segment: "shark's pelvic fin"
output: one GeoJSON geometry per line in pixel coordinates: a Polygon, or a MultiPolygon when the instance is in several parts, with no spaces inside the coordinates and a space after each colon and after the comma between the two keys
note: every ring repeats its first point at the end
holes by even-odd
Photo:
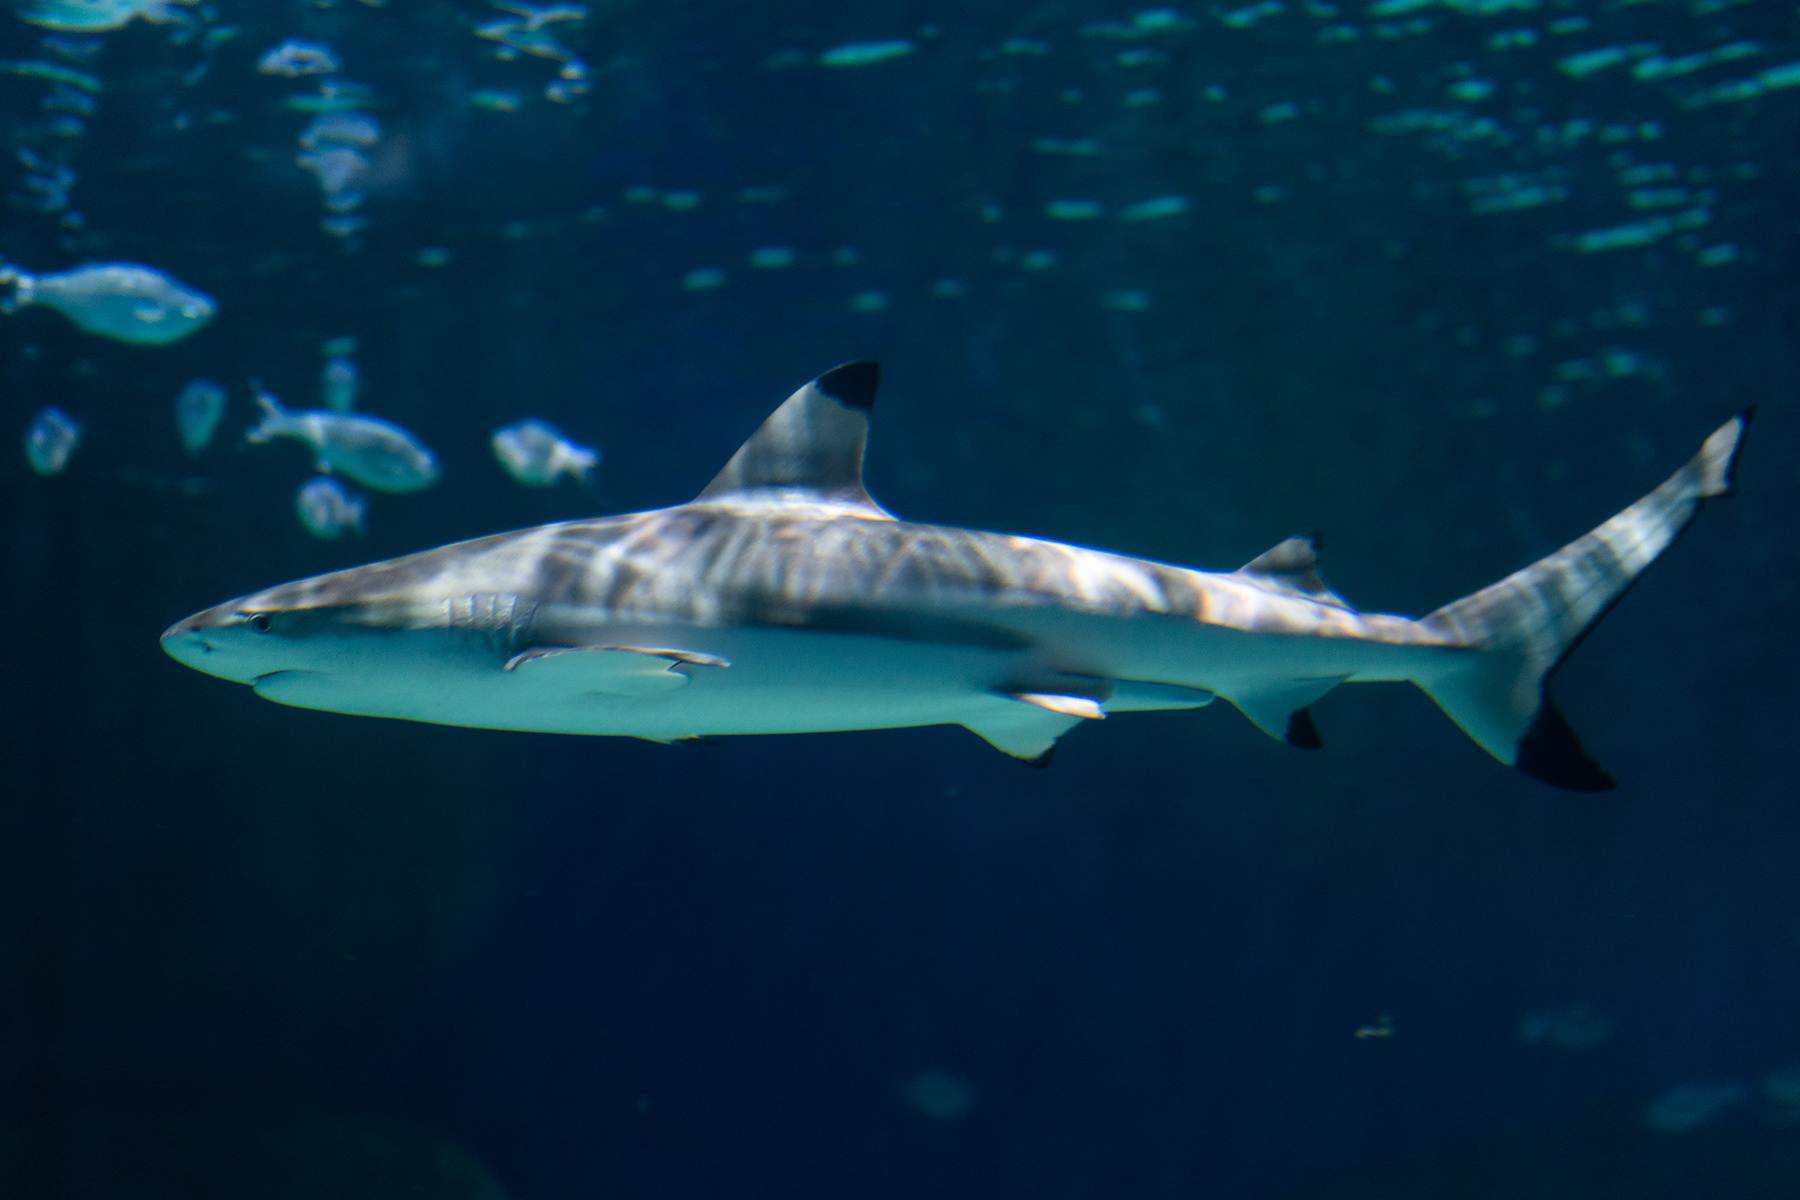
{"type": "Polygon", "coordinates": [[[1095,701],[1078,697],[1052,697],[1022,693],[1015,695],[995,695],[987,698],[980,713],[963,719],[960,723],[1001,751],[1039,767],[1048,766],[1058,739],[1070,729],[1089,718],[1086,714],[1039,703],[1043,700],[1079,702],[1094,706],[1096,716],[1103,715],[1095,701]]]}
{"type": "Polygon", "coordinates": [[[1316,532],[1290,537],[1239,568],[1236,574],[1253,577],[1263,586],[1305,595],[1309,598],[1349,608],[1348,604],[1325,583],[1319,571],[1320,539],[1316,532]]]}
{"type": "Polygon", "coordinates": [[[859,360],[833,368],[798,390],[780,406],[740,448],[697,499],[703,502],[761,490],[814,492],[820,499],[865,509],[871,517],[889,518],[864,488],[862,472],[868,432],[868,418],[879,385],[880,367],[875,361],[859,360]]]}
{"type": "Polygon", "coordinates": [[[1297,678],[1228,696],[1232,702],[1263,731],[1298,748],[1321,749],[1323,742],[1308,710],[1308,706],[1329,692],[1350,676],[1335,676],[1297,678]]]}
{"type": "Polygon", "coordinates": [[[1459,725],[1497,758],[1546,783],[1576,791],[1608,791],[1618,784],[1586,751],[1551,697],[1550,682],[1569,653],[1642,574],[1688,526],[1708,498],[1731,495],[1742,438],[1756,411],[1750,407],[1714,432],[1691,460],[1658,488],[1574,543],[1494,584],[1422,618],[1422,623],[1453,642],[1479,651],[1418,682],[1459,725]]]}

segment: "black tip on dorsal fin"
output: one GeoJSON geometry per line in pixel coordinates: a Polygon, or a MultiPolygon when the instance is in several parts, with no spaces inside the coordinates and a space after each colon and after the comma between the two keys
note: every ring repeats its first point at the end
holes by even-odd
{"type": "Polygon", "coordinates": [[[1619,786],[1617,780],[1606,771],[1586,752],[1572,726],[1557,706],[1546,687],[1536,717],[1518,744],[1514,767],[1523,773],[1550,785],[1572,791],[1593,793],[1614,790],[1619,786]]]}
{"type": "Polygon", "coordinates": [[[1300,708],[1290,715],[1285,735],[1286,742],[1293,747],[1308,750],[1318,750],[1323,748],[1322,737],[1310,713],[1309,708],[1300,708]]]}
{"type": "Polygon", "coordinates": [[[848,407],[865,412],[871,411],[878,391],[881,371],[879,362],[872,360],[856,360],[836,366],[813,381],[816,388],[848,407]]]}

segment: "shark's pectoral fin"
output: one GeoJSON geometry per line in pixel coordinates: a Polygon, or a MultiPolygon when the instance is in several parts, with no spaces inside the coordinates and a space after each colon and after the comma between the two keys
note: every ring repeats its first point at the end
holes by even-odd
{"type": "Polygon", "coordinates": [[[1086,697],[1019,692],[989,697],[978,713],[963,718],[960,723],[1001,751],[1040,767],[1048,765],[1058,739],[1071,728],[1085,720],[1102,718],[1104,714],[1098,702],[1086,697]]]}
{"type": "Polygon", "coordinates": [[[1349,677],[1349,675],[1291,679],[1229,696],[1232,702],[1263,731],[1298,748],[1319,749],[1324,745],[1307,707],[1349,677]]]}
{"type": "Polygon", "coordinates": [[[507,662],[502,670],[516,672],[539,686],[564,687],[572,694],[593,692],[630,696],[651,696],[684,688],[691,680],[685,668],[691,666],[729,667],[729,661],[716,655],[678,649],[619,646],[590,646],[586,647],[540,647],[520,653],[507,662]]]}

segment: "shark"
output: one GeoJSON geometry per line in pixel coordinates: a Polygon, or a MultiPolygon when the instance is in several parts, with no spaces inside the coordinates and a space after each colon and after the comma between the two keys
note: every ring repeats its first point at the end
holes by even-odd
{"type": "Polygon", "coordinates": [[[289,706],[468,727],[634,737],[668,743],[733,736],[960,724],[1017,759],[1044,766],[1069,730],[1133,711],[1201,708],[1222,697],[1268,734],[1304,750],[1323,745],[1309,706],[1344,683],[1412,681],[1494,758],[1543,783],[1580,792],[1616,788],[1555,704],[1550,685],[1570,652],[1713,498],[1729,495],[1751,408],[1726,421],[1658,488],[1558,551],[1421,618],[1357,610],[1323,581],[1316,535],[1291,537],[1232,572],[1208,572],[1044,539],[898,520],[866,490],[862,468],[881,367],[863,359],[829,369],[781,403],[693,501],[651,511],[567,521],[490,536],[270,587],[208,608],[172,625],[160,641],[175,660],[289,706]]]}

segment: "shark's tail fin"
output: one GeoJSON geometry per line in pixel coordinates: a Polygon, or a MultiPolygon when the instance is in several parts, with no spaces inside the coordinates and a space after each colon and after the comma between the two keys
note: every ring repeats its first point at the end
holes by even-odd
{"type": "Polygon", "coordinates": [[[1589,756],[1551,696],[1550,681],[1570,651],[1691,522],[1707,498],[1732,494],[1736,459],[1755,408],[1747,409],[1713,433],[1694,457],[1657,489],[1575,542],[1491,586],[1441,608],[1421,621],[1453,642],[1481,650],[1419,684],[1474,739],[1501,760],[1542,781],[1575,791],[1603,791],[1617,787],[1616,781],[1589,756]]]}

